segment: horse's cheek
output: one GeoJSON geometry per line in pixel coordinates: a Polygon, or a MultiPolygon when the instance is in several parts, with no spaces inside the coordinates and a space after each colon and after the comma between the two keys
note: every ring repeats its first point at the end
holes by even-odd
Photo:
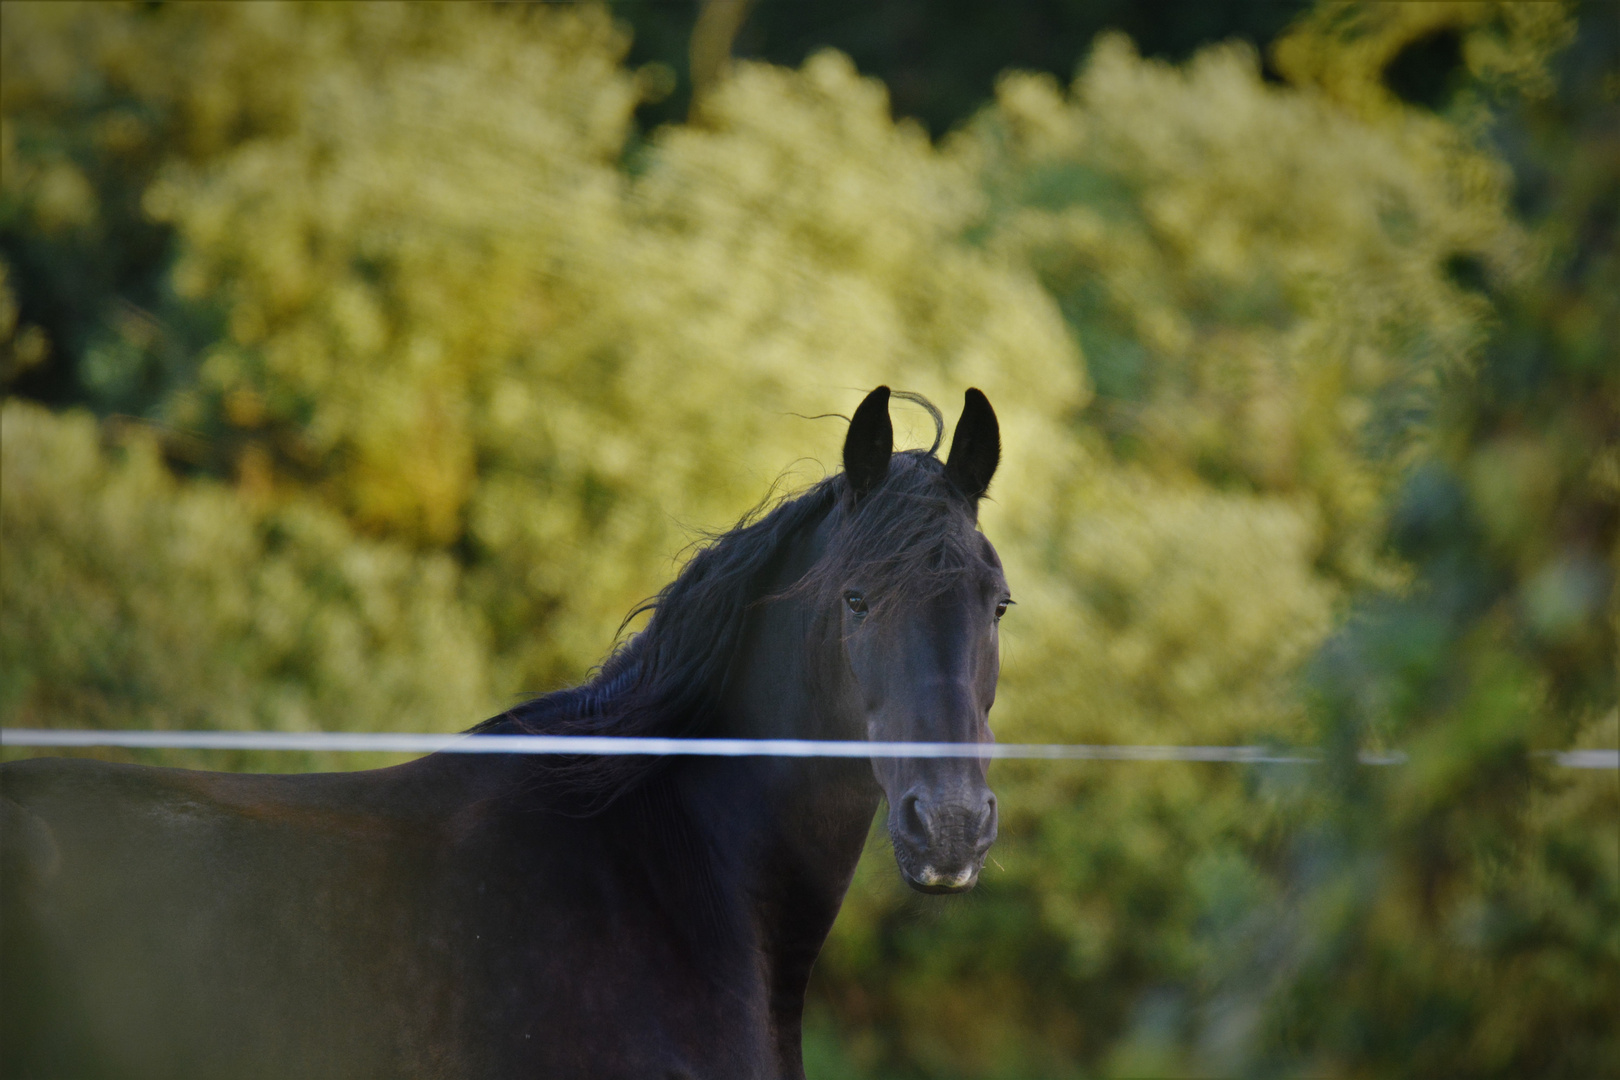
{"type": "Polygon", "coordinates": [[[885,698],[883,682],[884,667],[874,635],[863,629],[856,629],[844,635],[844,647],[848,670],[852,683],[852,697],[857,708],[861,710],[867,723],[881,710],[885,698]]]}

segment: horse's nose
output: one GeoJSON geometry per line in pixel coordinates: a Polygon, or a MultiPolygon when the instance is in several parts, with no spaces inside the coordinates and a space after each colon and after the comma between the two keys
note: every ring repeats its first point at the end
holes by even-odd
{"type": "Polygon", "coordinates": [[[996,838],[997,826],[996,798],[987,788],[965,798],[935,798],[927,790],[914,788],[900,799],[895,830],[938,879],[937,883],[962,887],[971,883],[986,852],[996,838]]]}
{"type": "Polygon", "coordinates": [[[964,800],[932,800],[923,792],[914,790],[903,798],[903,822],[909,834],[925,847],[955,844],[970,839],[974,854],[982,854],[994,840],[996,831],[996,797],[986,789],[975,802],[964,800]]]}

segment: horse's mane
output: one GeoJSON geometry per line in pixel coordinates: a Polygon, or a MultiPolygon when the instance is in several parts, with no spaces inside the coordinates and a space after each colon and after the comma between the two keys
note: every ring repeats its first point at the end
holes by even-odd
{"type": "MultiPolygon", "coordinates": [[[[700,548],[671,583],[630,615],[653,613],[646,627],[617,648],[586,683],[527,701],[473,728],[475,732],[605,736],[698,737],[711,728],[751,608],[762,600],[800,598],[814,603],[849,580],[860,580],[870,592],[874,609],[934,596],[982,555],[975,543],[976,506],[953,486],[931,450],[894,453],[886,480],[859,499],[842,472],[774,505],[764,504],[700,548]],[[816,563],[799,581],[771,594],[766,591],[795,538],[829,521],[827,546],[816,563]]],[[[538,786],[551,804],[589,814],[604,808],[657,765],[656,759],[637,756],[539,758],[538,786]]]]}

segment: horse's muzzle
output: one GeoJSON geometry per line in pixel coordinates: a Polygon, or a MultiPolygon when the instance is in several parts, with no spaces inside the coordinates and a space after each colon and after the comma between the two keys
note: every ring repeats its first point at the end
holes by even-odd
{"type": "Polygon", "coordinates": [[[970,890],[976,882],[986,854],[997,835],[996,797],[985,788],[974,802],[930,800],[926,791],[912,790],[891,807],[889,827],[898,866],[910,886],[925,893],[952,893],[970,890]]]}

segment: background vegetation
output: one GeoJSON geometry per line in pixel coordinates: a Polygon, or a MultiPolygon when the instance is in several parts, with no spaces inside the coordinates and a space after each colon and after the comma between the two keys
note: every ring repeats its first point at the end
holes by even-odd
{"type": "MultiPolygon", "coordinates": [[[[971,898],[939,901],[907,894],[875,839],[814,983],[809,1064],[817,1076],[1612,1076],[1620,1059],[1620,780],[1554,768],[1545,750],[1617,746],[1615,573],[1620,558],[1620,22],[1607,4],[1248,5],[1226,20],[1170,2],[1159,22],[1110,4],[1033,4],[953,24],[896,4],[813,28],[771,4],[727,25],[715,7],[7,5],[0,26],[0,719],[5,725],[457,731],[521,696],[577,681],[606,653],[621,615],[671,577],[692,539],[835,464],[843,412],[879,381],[955,402],[965,384],[984,387],[1003,418],[1006,463],[983,515],[1021,604],[1007,624],[998,736],[1017,741],[1324,744],[1326,767],[1080,764],[996,768],[1005,820],[995,862],[971,898]],[[1409,752],[1398,770],[1357,767],[1359,749],[1409,752]]],[[[353,757],[193,754],[160,760],[233,768],[354,767],[353,757]]]]}

